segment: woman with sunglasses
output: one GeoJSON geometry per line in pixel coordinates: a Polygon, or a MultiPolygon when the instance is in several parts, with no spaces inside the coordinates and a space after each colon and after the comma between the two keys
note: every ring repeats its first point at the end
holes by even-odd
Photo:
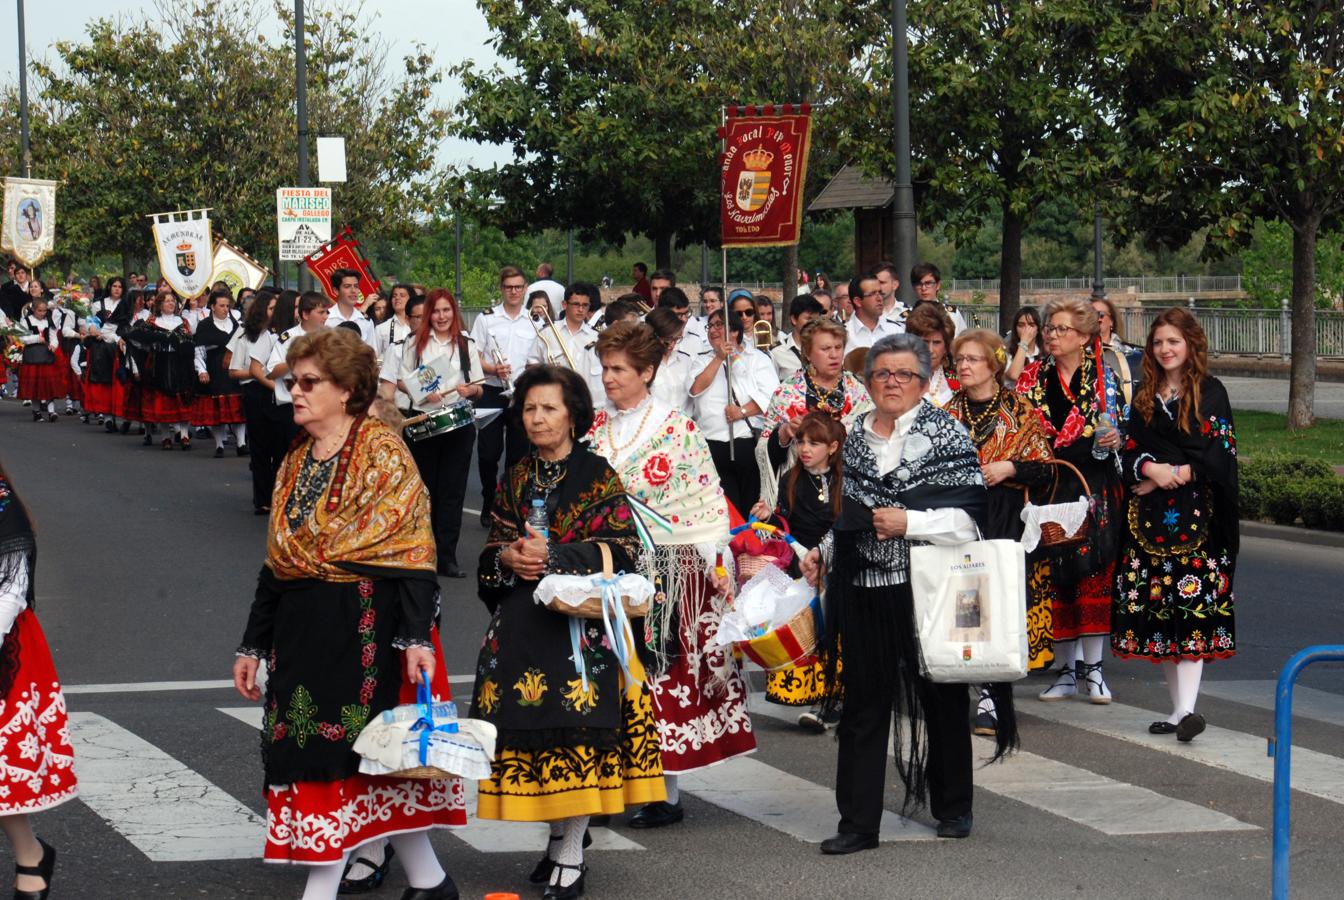
{"type": "Polygon", "coordinates": [[[1091,507],[1084,543],[1049,552],[1054,654],[1060,665],[1056,682],[1039,696],[1044,702],[1075,698],[1080,680],[1086,683],[1087,699],[1094,704],[1110,704],[1112,696],[1102,674],[1103,653],[1110,630],[1115,564],[1119,549],[1121,488],[1116,457],[1128,413],[1115,374],[1102,358],[1098,318],[1088,301],[1073,298],[1052,300],[1043,309],[1046,357],[1026,367],[1017,381],[1016,391],[1027,396],[1040,410],[1054,457],[1072,464],[1086,480],[1086,488],[1068,467],[1058,467],[1056,497],[1065,502],[1087,493],[1091,507]],[[1081,645],[1082,663],[1075,665],[1077,646],[1081,645]]]}

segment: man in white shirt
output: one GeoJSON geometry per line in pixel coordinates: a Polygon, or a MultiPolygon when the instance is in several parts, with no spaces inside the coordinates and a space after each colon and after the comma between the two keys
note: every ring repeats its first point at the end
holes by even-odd
{"type": "Polygon", "coordinates": [[[553,266],[548,262],[542,262],[536,267],[536,280],[525,289],[525,296],[531,296],[534,291],[541,290],[546,292],[551,310],[558,309],[565,295],[565,286],[553,279],[553,266]]]}
{"type": "MultiPolygon", "coordinates": [[[[506,408],[510,400],[506,393],[527,365],[529,355],[538,335],[524,309],[526,279],[520,268],[510,265],[502,268],[499,281],[503,302],[480,314],[473,325],[471,336],[479,353],[486,378],[483,395],[476,405],[482,408],[506,408]]],[[[499,474],[500,456],[504,457],[505,471],[523,457],[527,446],[526,436],[519,423],[508,421],[511,417],[500,414],[480,429],[477,450],[482,496],[481,525],[488,527],[499,474]]]]}
{"type": "Polygon", "coordinates": [[[776,367],[781,382],[788,379],[806,366],[801,345],[797,342],[802,327],[813,319],[825,315],[825,310],[812,294],[799,294],[791,302],[789,312],[791,332],[784,335],[777,346],[771,350],[771,358],[776,367]]]}
{"type": "Polygon", "coordinates": [[[916,297],[916,303],[930,302],[940,304],[953,322],[955,334],[959,334],[967,328],[964,316],[952,305],[941,300],[939,296],[941,285],[941,276],[939,268],[931,263],[918,263],[912,268],[911,281],[916,297]]]}
{"type": "Polygon", "coordinates": [[[905,329],[899,322],[883,314],[883,297],[878,278],[874,276],[854,280],[850,286],[850,298],[854,312],[846,324],[848,338],[845,349],[847,353],[858,348],[869,348],[880,338],[890,334],[901,334],[905,329]]]}
{"type": "Polygon", "coordinates": [[[292,397],[283,380],[289,373],[286,357],[293,340],[305,334],[313,333],[327,326],[329,319],[326,297],[314,290],[301,295],[298,306],[299,322],[276,339],[263,366],[267,378],[274,382],[275,402],[284,423],[282,429],[285,433],[285,447],[292,439],[296,431],[293,421],[292,397]]]}
{"type": "Polygon", "coordinates": [[[877,280],[882,294],[882,311],[884,316],[899,322],[903,321],[907,308],[896,296],[900,285],[900,276],[894,263],[887,261],[881,261],[869,271],[869,275],[877,280]]]}
{"type": "Polygon", "coordinates": [[[327,325],[336,328],[346,321],[351,322],[357,326],[362,341],[377,353],[378,349],[374,322],[357,307],[362,299],[359,274],[353,270],[342,268],[334,271],[331,276],[331,285],[336,294],[336,302],[330,307],[327,325]]]}
{"type": "Polygon", "coordinates": [[[562,302],[563,317],[556,323],[554,332],[542,323],[538,323],[541,332],[528,356],[528,365],[552,363],[571,368],[585,380],[591,392],[595,409],[605,404],[601,383],[601,366],[594,349],[599,332],[586,321],[593,302],[599,295],[597,286],[583,282],[576,282],[564,291],[562,302]]]}
{"type": "Polygon", "coordinates": [[[656,307],[669,308],[683,324],[682,336],[680,340],[680,349],[693,357],[711,349],[701,321],[690,316],[690,300],[683,290],[673,285],[659,291],[656,307]]]}

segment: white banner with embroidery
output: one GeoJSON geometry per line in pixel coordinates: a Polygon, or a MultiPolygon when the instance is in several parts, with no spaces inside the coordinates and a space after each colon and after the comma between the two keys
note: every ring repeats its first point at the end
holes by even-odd
{"type": "Polygon", "coordinates": [[[213,246],[211,225],[207,209],[153,214],[154,222],[153,229],[161,274],[180,297],[190,299],[205,294],[213,280],[213,246]]]}
{"type": "Polygon", "coordinates": [[[58,182],[38,179],[6,178],[4,191],[3,227],[0,231],[0,249],[12,253],[17,260],[30,267],[37,265],[54,251],[55,198],[58,182]]]}

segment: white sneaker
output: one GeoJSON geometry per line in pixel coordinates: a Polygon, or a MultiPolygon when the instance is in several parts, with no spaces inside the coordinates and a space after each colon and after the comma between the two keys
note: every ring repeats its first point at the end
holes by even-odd
{"type": "Polygon", "coordinates": [[[1081,667],[1087,689],[1087,698],[1090,703],[1100,705],[1106,705],[1112,703],[1112,695],[1102,675],[1102,663],[1090,664],[1083,663],[1081,667]]]}
{"type": "Polygon", "coordinates": [[[1038,695],[1039,700],[1048,702],[1066,700],[1074,697],[1077,693],[1077,685],[1075,673],[1071,665],[1065,665],[1060,671],[1058,677],[1052,686],[1038,695]]]}

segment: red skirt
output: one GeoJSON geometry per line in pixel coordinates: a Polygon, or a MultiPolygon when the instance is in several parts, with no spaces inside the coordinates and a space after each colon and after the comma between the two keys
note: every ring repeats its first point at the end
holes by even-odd
{"type": "Polygon", "coordinates": [[[3,699],[1,732],[8,750],[0,767],[0,816],[37,812],[60,804],[76,796],[78,792],[65,702],[47,643],[36,616],[26,608],[18,616],[5,643],[15,642],[18,652],[17,670],[8,693],[3,699]]]}
{"type": "Polygon", "coordinates": [[[82,401],[85,411],[94,414],[117,416],[123,414],[124,400],[124,386],[115,378],[111,384],[99,384],[82,378],[81,383],[83,397],[82,401]]]}
{"type": "Polygon", "coordinates": [[[191,411],[191,400],[181,395],[165,393],[152,386],[141,383],[138,409],[133,413],[128,409],[126,415],[134,420],[147,423],[172,424],[187,422],[191,411]]]}
{"type": "Polygon", "coordinates": [[[46,401],[64,397],[67,392],[65,378],[63,378],[59,355],[56,362],[41,364],[21,364],[19,373],[18,397],[23,400],[46,401]]]}
{"type": "Polygon", "coordinates": [[[80,379],[70,367],[70,356],[63,347],[57,351],[57,363],[60,367],[61,373],[65,383],[65,390],[61,396],[69,396],[72,401],[82,401],[82,388],[80,379]]]}
{"type": "Polygon", "coordinates": [[[202,394],[196,396],[191,403],[188,420],[193,426],[208,426],[232,424],[239,424],[245,421],[240,394],[232,394],[216,395],[202,394]]]}
{"type": "MultiPolygon", "coordinates": [[[[465,788],[460,780],[420,780],[358,774],[333,782],[306,781],[267,789],[267,828],[264,856],[265,862],[319,865],[340,863],[345,852],[384,837],[434,828],[458,828],[467,826],[465,788]]],[[[437,628],[431,630],[437,659],[431,693],[440,700],[452,699],[437,628]]],[[[415,687],[405,679],[403,658],[399,703],[415,703],[415,687]]]]}

